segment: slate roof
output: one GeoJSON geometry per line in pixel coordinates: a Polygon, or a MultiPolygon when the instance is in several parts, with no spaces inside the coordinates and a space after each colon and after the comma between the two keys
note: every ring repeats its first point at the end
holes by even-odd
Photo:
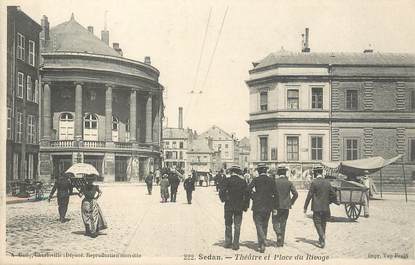
{"type": "Polygon", "coordinates": [[[220,137],[222,141],[223,140],[232,140],[232,136],[228,133],[222,129],[215,125],[214,125],[206,131],[199,135],[202,137],[210,137],[214,140],[219,140],[220,137]]]}
{"type": "Polygon", "coordinates": [[[317,52],[304,53],[300,52],[291,52],[283,50],[278,52],[272,53],[267,56],[258,62],[254,68],[255,70],[277,64],[298,65],[308,64],[323,65],[333,64],[342,65],[415,65],[415,54],[407,53],[383,53],[375,52],[371,53],[333,52],[329,52],[325,53],[317,52]]]}
{"type": "Polygon", "coordinates": [[[121,57],[117,52],[101,40],[96,36],[81,25],[75,20],[73,15],[70,20],[66,22],[60,24],[50,29],[50,40],[47,47],[45,48],[45,52],[75,52],[90,53],[102,55],[108,55],[112,56],[121,57]]]}
{"type": "Polygon", "coordinates": [[[175,128],[164,128],[163,131],[163,139],[187,139],[188,137],[188,135],[185,129],[175,128]]]}
{"type": "Polygon", "coordinates": [[[198,137],[192,141],[189,148],[189,152],[204,153],[210,153],[214,151],[209,147],[207,138],[202,137],[198,137]]]}

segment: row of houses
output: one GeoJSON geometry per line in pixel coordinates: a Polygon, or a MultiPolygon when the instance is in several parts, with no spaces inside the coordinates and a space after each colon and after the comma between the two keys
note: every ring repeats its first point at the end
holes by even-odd
{"type": "MultiPolygon", "coordinates": [[[[249,141],[246,137],[240,140],[236,138],[235,134],[230,134],[217,126],[214,125],[204,132],[200,134],[190,129],[178,128],[163,128],[163,165],[170,168],[174,167],[188,173],[193,170],[204,173],[217,171],[221,169],[225,169],[233,165],[238,165],[244,168],[249,168],[249,154],[250,150],[249,141]]],[[[181,119],[179,114],[179,120],[181,119]]]]}
{"type": "MultiPolygon", "coordinates": [[[[311,52],[308,43],[302,52],[290,52],[283,50],[270,54],[263,59],[254,63],[246,81],[250,96],[250,111],[249,116],[250,142],[251,149],[250,160],[252,164],[265,163],[272,167],[282,163],[289,165],[293,172],[295,179],[303,179],[305,171],[324,160],[353,160],[376,156],[388,158],[401,154],[403,159],[400,163],[385,168],[383,173],[386,183],[401,184],[403,180],[402,163],[405,163],[405,175],[413,182],[415,178],[415,54],[381,53],[366,50],[361,53],[323,53],[311,52]]],[[[378,182],[380,176],[375,176],[378,182]]]]}

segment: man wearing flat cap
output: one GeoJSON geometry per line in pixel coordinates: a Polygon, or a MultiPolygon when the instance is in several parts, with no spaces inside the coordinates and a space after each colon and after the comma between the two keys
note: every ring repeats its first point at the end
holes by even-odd
{"type": "Polygon", "coordinates": [[[326,224],[330,217],[330,208],[329,206],[331,202],[337,203],[336,194],[333,188],[328,180],[323,178],[323,167],[317,167],[313,169],[314,179],[310,186],[310,187],[304,206],[304,213],[306,213],[310,200],[312,200],[311,209],[313,212],[313,221],[319,237],[319,247],[324,249],[325,245],[326,235],[325,233],[326,229],[326,224]]]}
{"type": "Polygon", "coordinates": [[[288,168],[284,166],[279,166],[276,171],[276,177],[275,184],[277,192],[277,196],[275,202],[272,219],[273,228],[277,236],[277,247],[283,247],[284,243],[286,225],[289,213],[289,210],[295,202],[298,197],[298,194],[292,182],[288,180],[286,173],[288,170],[288,168]]]}
{"type": "Polygon", "coordinates": [[[258,244],[258,251],[264,254],[266,245],[265,245],[267,234],[268,225],[271,212],[274,207],[276,195],[276,189],[274,180],[268,176],[267,172],[268,168],[265,164],[258,164],[257,169],[259,176],[253,179],[248,188],[252,197],[253,201],[252,209],[253,213],[253,218],[256,228],[257,232],[258,244]]]}
{"type": "Polygon", "coordinates": [[[247,188],[247,184],[242,176],[242,169],[238,166],[232,166],[229,170],[231,176],[223,180],[222,187],[219,191],[219,195],[222,202],[224,202],[225,234],[225,248],[231,248],[231,246],[233,250],[239,250],[239,245],[240,229],[242,221],[243,211],[247,211],[249,204],[249,196],[247,188]],[[234,226],[234,233],[232,238],[232,223],[234,226]]]}

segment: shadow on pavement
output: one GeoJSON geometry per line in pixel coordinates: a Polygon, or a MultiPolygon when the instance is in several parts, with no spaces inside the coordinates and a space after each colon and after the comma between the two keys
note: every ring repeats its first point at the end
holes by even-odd
{"type": "Polygon", "coordinates": [[[357,220],[352,220],[346,217],[339,217],[331,216],[331,217],[328,222],[334,223],[339,222],[351,223],[355,223],[356,221],[357,220]]]}
{"type": "MultiPolygon", "coordinates": [[[[239,245],[241,246],[239,247],[244,247],[257,251],[258,249],[257,242],[253,241],[241,241],[239,245]]],[[[221,240],[217,242],[212,245],[217,246],[224,247],[225,243],[224,240],[221,240]]]]}
{"type": "MultiPolygon", "coordinates": [[[[72,234],[81,235],[88,236],[85,234],[85,230],[80,230],[82,231],[75,231],[71,232],[72,234]]],[[[99,236],[106,235],[108,234],[99,232],[98,235],[99,236]]]]}
{"type": "Polygon", "coordinates": [[[297,242],[301,242],[310,244],[314,246],[318,247],[318,244],[319,242],[315,240],[312,240],[301,237],[296,237],[295,240],[297,242]]]}

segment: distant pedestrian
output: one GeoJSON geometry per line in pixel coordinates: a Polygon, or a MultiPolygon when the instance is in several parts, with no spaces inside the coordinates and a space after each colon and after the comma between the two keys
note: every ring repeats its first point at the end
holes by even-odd
{"type": "Polygon", "coordinates": [[[275,207],[273,211],[272,220],[274,230],[277,236],[277,247],[283,247],[285,238],[285,233],[287,220],[289,215],[289,209],[293,206],[295,202],[298,197],[298,194],[292,182],[288,180],[286,173],[288,169],[284,166],[280,166],[282,167],[278,167],[276,172],[277,178],[275,181],[277,196],[275,207]],[[290,192],[293,196],[291,198],[290,192]]]}
{"type": "Polygon", "coordinates": [[[86,184],[81,191],[84,196],[81,206],[82,217],[85,227],[86,235],[90,236],[94,238],[98,236],[99,231],[107,228],[107,224],[104,218],[100,207],[98,203],[97,204],[97,199],[102,195],[102,191],[100,190],[98,185],[94,185],[93,182],[95,179],[94,175],[85,175],[86,184]]]}
{"type": "Polygon", "coordinates": [[[247,168],[244,169],[244,174],[243,176],[246,183],[249,184],[251,181],[251,177],[249,173],[247,168]]]}
{"type": "Polygon", "coordinates": [[[264,164],[258,164],[257,169],[259,176],[253,179],[249,186],[249,190],[251,194],[253,201],[252,209],[253,213],[253,218],[256,228],[257,232],[258,244],[258,252],[264,253],[266,245],[266,241],[268,225],[271,212],[274,206],[276,197],[276,189],[274,180],[267,175],[268,167],[264,164]]]}
{"type": "Polygon", "coordinates": [[[370,181],[368,176],[363,176],[361,180],[361,182],[366,188],[366,189],[363,195],[363,199],[364,203],[363,207],[364,211],[364,217],[368,218],[369,216],[369,210],[370,192],[370,181]]]}
{"type": "Polygon", "coordinates": [[[186,192],[188,204],[191,204],[192,202],[192,194],[195,189],[195,183],[192,177],[190,176],[188,176],[184,182],[184,184],[183,185],[186,192]]]}
{"type": "Polygon", "coordinates": [[[56,191],[57,191],[58,212],[60,217],[59,219],[62,223],[68,220],[65,218],[68,206],[70,195],[72,194],[73,188],[69,179],[69,175],[68,174],[64,174],[64,175],[58,177],[55,182],[48,199],[49,203],[51,199],[56,191]]]}
{"type": "Polygon", "coordinates": [[[161,202],[163,203],[167,202],[167,201],[169,197],[169,185],[168,175],[166,174],[164,174],[160,182],[160,188],[161,202]]]}
{"type": "Polygon", "coordinates": [[[151,171],[150,171],[148,176],[145,178],[145,182],[147,186],[148,194],[150,195],[152,194],[152,190],[153,182],[154,177],[151,171]]]}
{"type": "Polygon", "coordinates": [[[313,221],[319,237],[319,242],[318,246],[321,248],[325,248],[326,238],[326,224],[329,219],[331,215],[329,206],[331,202],[337,203],[336,198],[336,194],[333,188],[328,180],[322,177],[323,171],[322,167],[318,167],[313,170],[314,178],[315,178],[311,184],[304,206],[304,213],[306,213],[310,200],[312,200],[311,209],[313,212],[313,221]]]}
{"type": "Polygon", "coordinates": [[[176,202],[176,199],[178,187],[180,183],[180,180],[176,172],[171,172],[171,174],[169,176],[170,191],[171,195],[170,200],[172,202],[176,202]]]}
{"type": "Polygon", "coordinates": [[[160,168],[159,170],[158,168],[155,172],[155,176],[153,177],[155,177],[155,181],[156,185],[159,185],[160,180],[161,176],[160,168]]]}
{"type": "Polygon", "coordinates": [[[233,166],[230,168],[231,176],[224,180],[222,189],[220,189],[219,194],[221,201],[225,203],[224,206],[225,230],[225,248],[230,248],[231,246],[233,250],[238,250],[239,248],[240,229],[242,221],[243,211],[247,211],[249,204],[249,194],[247,189],[247,185],[242,176],[242,171],[239,166],[233,166]],[[232,223],[234,226],[234,233],[232,238],[232,223]]]}

